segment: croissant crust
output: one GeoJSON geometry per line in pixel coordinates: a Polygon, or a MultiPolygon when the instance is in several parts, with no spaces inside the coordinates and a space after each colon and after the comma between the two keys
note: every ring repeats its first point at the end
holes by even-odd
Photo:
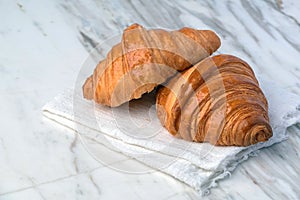
{"type": "Polygon", "coordinates": [[[220,47],[220,39],[213,31],[207,30],[197,30],[190,28],[185,28],[175,31],[167,31],[159,29],[146,30],[145,28],[137,24],[133,24],[124,30],[121,42],[113,47],[107,55],[105,59],[100,62],[95,69],[93,74],[88,78],[83,86],[83,94],[86,99],[92,99],[97,103],[103,104],[108,106],[115,107],[120,105],[132,99],[140,98],[142,94],[152,91],[157,85],[164,82],[178,71],[182,71],[206,57],[210,55],[220,47]]]}
{"type": "Polygon", "coordinates": [[[158,91],[156,104],[158,117],[165,128],[172,134],[189,141],[202,142],[210,142],[211,144],[225,146],[246,146],[261,142],[267,141],[272,135],[272,130],[269,123],[268,112],[268,105],[266,99],[250,66],[244,61],[236,57],[229,55],[219,55],[212,58],[208,57],[189,69],[176,75],[169,83],[158,91]]]}

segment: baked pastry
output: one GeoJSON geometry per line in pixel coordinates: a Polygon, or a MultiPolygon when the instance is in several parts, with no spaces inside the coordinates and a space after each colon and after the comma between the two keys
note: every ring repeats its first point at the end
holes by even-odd
{"type": "Polygon", "coordinates": [[[210,142],[211,144],[225,146],[246,146],[261,142],[267,141],[272,135],[272,130],[269,122],[267,101],[250,66],[244,61],[236,57],[229,55],[219,55],[212,57],[208,57],[197,64],[172,78],[168,84],[160,89],[157,94],[157,114],[163,126],[172,134],[189,141],[202,142],[210,142]]]}
{"type": "Polygon", "coordinates": [[[97,103],[113,107],[118,106],[132,99],[140,98],[142,94],[152,91],[157,85],[162,83],[175,74],[177,70],[182,71],[206,57],[210,55],[220,47],[220,39],[213,31],[207,30],[197,30],[190,28],[183,28],[177,31],[169,31],[158,29],[148,30],[137,24],[133,24],[124,30],[121,42],[113,47],[107,55],[105,59],[99,62],[92,75],[86,81],[83,86],[83,94],[86,99],[92,99],[97,103]]]}

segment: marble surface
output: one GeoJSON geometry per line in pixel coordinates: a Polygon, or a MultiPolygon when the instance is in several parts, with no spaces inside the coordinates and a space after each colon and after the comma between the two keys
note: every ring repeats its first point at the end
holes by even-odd
{"type": "MultiPolygon", "coordinates": [[[[83,63],[94,46],[114,34],[118,34],[125,27],[133,22],[137,22],[149,27],[178,28],[184,26],[213,29],[219,34],[223,42],[219,52],[235,54],[246,60],[253,66],[256,73],[264,73],[293,93],[300,94],[300,68],[298,59],[300,55],[300,4],[298,0],[213,1],[209,0],[197,1],[104,1],[89,0],[41,1],[36,0],[22,1],[1,0],[0,5],[0,75],[0,121],[1,125],[0,138],[0,199],[115,199],[125,197],[129,199],[195,199],[199,197],[193,190],[176,180],[159,172],[140,174],[128,174],[115,171],[110,167],[117,163],[112,163],[108,166],[98,162],[83,147],[75,133],[42,117],[41,109],[43,105],[64,89],[73,86],[83,63]]],[[[299,199],[300,167],[300,129],[298,125],[289,129],[290,136],[288,140],[261,151],[258,155],[241,164],[228,179],[220,182],[218,187],[212,190],[207,199],[299,199]]],[[[125,157],[117,164],[129,167],[146,167],[125,157]]],[[[118,154],[105,156],[123,156],[118,154]]]]}

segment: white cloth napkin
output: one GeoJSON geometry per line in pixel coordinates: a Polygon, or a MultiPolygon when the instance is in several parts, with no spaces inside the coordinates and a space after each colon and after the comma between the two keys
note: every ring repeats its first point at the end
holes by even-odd
{"type": "MultiPolygon", "coordinates": [[[[193,143],[175,138],[168,133],[160,124],[156,116],[154,98],[150,95],[143,96],[143,100],[136,100],[130,103],[114,109],[99,105],[95,105],[92,101],[88,101],[83,98],[81,93],[73,90],[67,90],[56,97],[43,107],[43,114],[47,117],[75,130],[83,137],[91,138],[113,150],[120,152],[150,166],[174,177],[184,182],[203,194],[207,194],[210,188],[216,186],[216,181],[225,177],[233,171],[238,164],[246,159],[257,150],[279,142],[287,138],[286,131],[287,127],[300,122],[300,98],[296,95],[291,94],[280,88],[273,82],[266,81],[266,77],[258,77],[260,84],[269,103],[269,111],[270,121],[273,131],[273,137],[266,142],[253,145],[249,147],[216,147],[206,143],[193,143]]],[[[96,156],[101,158],[101,154],[96,156]]]]}

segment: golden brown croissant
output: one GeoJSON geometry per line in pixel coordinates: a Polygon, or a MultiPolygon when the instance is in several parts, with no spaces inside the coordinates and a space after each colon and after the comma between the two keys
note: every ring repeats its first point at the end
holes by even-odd
{"type": "Polygon", "coordinates": [[[261,90],[252,70],[247,63],[236,57],[228,55],[219,55],[211,58],[207,58],[197,64],[189,69],[177,75],[164,87],[159,90],[157,96],[157,113],[160,120],[163,125],[171,134],[176,135],[190,141],[201,142],[207,141],[214,145],[231,146],[246,146],[265,141],[269,139],[272,135],[272,130],[269,124],[268,109],[266,98],[261,90]]]}
{"type": "Polygon", "coordinates": [[[124,30],[121,43],[115,45],[107,55],[105,59],[100,62],[95,69],[93,75],[87,79],[83,87],[83,93],[85,98],[90,99],[94,99],[95,102],[113,107],[118,106],[132,99],[140,98],[142,94],[152,91],[157,85],[162,83],[175,74],[177,70],[181,71],[210,55],[220,47],[220,40],[214,32],[207,30],[197,30],[190,28],[183,28],[177,31],[167,31],[159,29],[147,30],[138,24],[134,24],[124,30]]]}

